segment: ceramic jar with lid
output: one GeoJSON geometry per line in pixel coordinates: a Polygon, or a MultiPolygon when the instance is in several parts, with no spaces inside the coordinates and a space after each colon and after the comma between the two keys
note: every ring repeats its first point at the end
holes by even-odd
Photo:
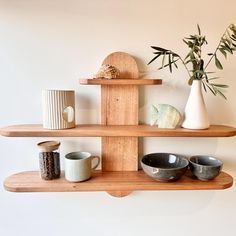
{"type": "Polygon", "coordinates": [[[59,146],[60,146],[60,142],[56,141],[44,141],[46,142],[41,142],[37,144],[38,147],[40,151],[39,156],[39,163],[41,178],[45,180],[49,180],[56,179],[60,177],[60,154],[58,150],[59,146]]]}

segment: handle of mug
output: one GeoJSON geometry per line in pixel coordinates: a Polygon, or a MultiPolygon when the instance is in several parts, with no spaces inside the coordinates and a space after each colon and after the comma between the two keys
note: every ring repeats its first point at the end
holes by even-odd
{"type": "Polygon", "coordinates": [[[92,162],[94,159],[97,159],[97,164],[96,162],[95,166],[92,167],[93,170],[95,170],[98,166],[100,163],[100,157],[98,156],[92,156],[91,159],[92,162]]]}
{"type": "Polygon", "coordinates": [[[65,121],[69,123],[73,122],[74,120],[74,112],[75,114],[74,109],[72,106],[68,106],[63,109],[63,113],[62,116],[65,121]]]}

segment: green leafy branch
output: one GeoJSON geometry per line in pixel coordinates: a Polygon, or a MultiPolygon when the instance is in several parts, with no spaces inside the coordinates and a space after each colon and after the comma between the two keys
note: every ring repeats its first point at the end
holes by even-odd
{"type": "Polygon", "coordinates": [[[183,39],[183,42],[187,45],[190,50],[184,59],[180,55],[175,52],[171,50],[154,46],[150,47],[156,51],[153,52],[155,56],[152,59],[148,64],[150,64],[157,59],[162,57],[161,66],[157,69],[162,69],[168,67],[170,72],[172,73],[173,67],[178,68],[178,62],[181,62],[184,66],[189,76],[188,84],[191,85],[194,80],[201,80],[203,87],[206,92],[208,88],[214,95],[220,95],[226,99],[224,93],[224,89],[229,86],[212,82],[220,77],[214,77],[210,78],[209,75],[215,72],[208,72],[207,68],[213,59],[217,68],[221,70],[223,69],[222,63],[220,62],[218,54],[222,54],[227,60],[227,54],[233,54],[236,49],[236,27],[233,23],[226,28],[226,29],[220,40],[220,41],[214,52],[215,53],[208,53],[209,59],[204,67],[204,61],[202,58],[202,46],[208,44],[205,36],[202,36],[200,27],[197,24],[198,33],[190,36],[183,39]]]}

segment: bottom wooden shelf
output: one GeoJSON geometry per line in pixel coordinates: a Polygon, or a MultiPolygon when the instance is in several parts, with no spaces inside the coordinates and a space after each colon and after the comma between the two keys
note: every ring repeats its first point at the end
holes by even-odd
{"type": "Polygon", "coordinates": [[[233,183],[233,178],[227,173],[223,172],[213,180],[209,181],[201,181],[193,178],[189,172],[176,182],[168,182],[168,183],[156,181],[145,175],[143,171],[112,172],[94,171],[92,178],[87,181],[78,183],[73,183],[67,182],[64,178],[64,172],[60,179],[45,181],[41,179],[38,171],[28,171],[15,174],[7,178],[4,183],[4,186],[6,190],[14,192],[63,192],[86,191],[125,191],[148,190],[208,190],[225,189],[231,187],[233,183]]]}

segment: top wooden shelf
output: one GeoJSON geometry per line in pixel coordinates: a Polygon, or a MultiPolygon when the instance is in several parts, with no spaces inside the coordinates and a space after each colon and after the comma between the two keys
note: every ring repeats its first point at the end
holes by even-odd
{"type": "Polygon", "coordinates": [[[102,125],[77,125],[76,128],[60,130],[55,130],[43,129],[42,125],[32,124],[24,125],[16,125],[5,127],[0,130],[0,135],[10,137],[228,137],[236,135],[236,128],[228,126],[218,125],[211,125],[209,129],[203,130],[193,130],[181,128],[171,129],[161,129],[156,126],[142,125],[108,125],[110,126],[102,125]]]}
{"type": "Polygon", "coordinates": [[[80,84],[85,85],[158,85],[162,84],[162,80],[158,79],[80,79],[80,84]]]}

